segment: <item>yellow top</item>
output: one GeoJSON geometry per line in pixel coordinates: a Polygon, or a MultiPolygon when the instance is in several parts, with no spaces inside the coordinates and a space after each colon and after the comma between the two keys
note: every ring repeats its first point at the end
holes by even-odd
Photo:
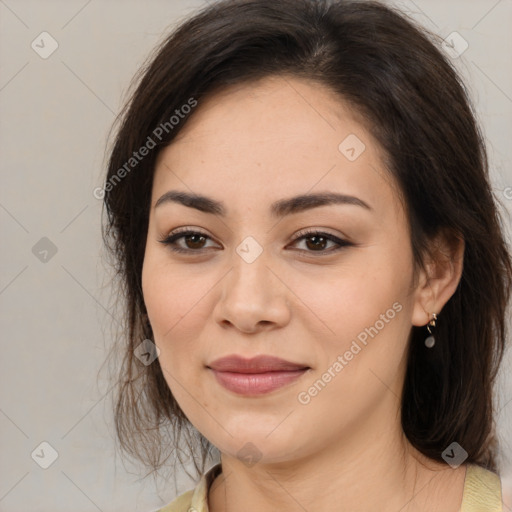
{"type": "MultiPolygon", "coordinates": [[[[477,465],[468,464],[464,484],[462,505],[459,512],[503,512],[502,503],[501,481],[498,475],[477,465]]],[[[204,474],[195,488],[184,493],[167,505],[155,512],[209,512],[207,500],[208,491],[215,478],[221,473],[221,465],[219,462],[204,474]]]]}

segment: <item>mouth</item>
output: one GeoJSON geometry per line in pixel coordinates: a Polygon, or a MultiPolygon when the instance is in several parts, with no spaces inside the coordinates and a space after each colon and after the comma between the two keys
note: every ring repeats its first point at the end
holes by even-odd
{"type": "Polygon", "coordinates": [[[266,355],[261,355],[248,359],[236,354],[233,354],[216,360],[209,364],[207,367],[217,371],[226,372],[244,373],[249,374],[272,372],[302,370],[310,367],[304,364],[288,361],[274,356],[266,355]]]}
{"type": "Polygon", "coordinates": [[[214,361],[207,367],[213,374],[220,385],[232,392],[247,396],[258,396],[281,388],[294,382],[310,370],[309,366],[284,360],[273,356],[258,356],[251,359],[246,359],[237,355],[231,355],[214,361]]]}

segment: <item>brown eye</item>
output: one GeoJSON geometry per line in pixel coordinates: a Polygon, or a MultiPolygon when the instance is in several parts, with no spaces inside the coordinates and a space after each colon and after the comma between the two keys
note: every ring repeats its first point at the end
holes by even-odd
{"type": "Polygon", "coordinates": [[[307,231],[299,234],[299,236],[294,240],[294,244],[304,240],[307,249],[298,249],[303,252],[310,253],[320,253],[320,255],[335,252],[345,247],[353,245],[353,244],[337,237],[329,233],[314,231],[307,231]],[[330,243],[334,245],[329,248],[325,247],[330,243]]]}
{"type": "Polygon", "coordinates": [[[169,247],[172,251],[184,253],[201,253],[205,248],[205,243],[212,238],[198,231],[186,230],[171,233],[171,234],[165,238],[158,241],[161,243],[169,247]],[[185,246],[176,244],[182,239],[184,240],[185,246]]]}
{"type": "Polygon", "coordinates": [[[326,245],[329,240],[325,237],[317,236],[318,235],[314,235],[306,238],[305,237],[307,247],[313,250],[314,250],[321,249],[319,250],[325,249],[326,245]]]}
{"type": "Polygon", "coordinates": [[[192,235],[187,235],[183,237],[184,240],[188,247],[188,248],[195,249],[200,249],[204,243],[206,239],[206,237],[202,235],[198,234],[190,234],[192,235]]]}

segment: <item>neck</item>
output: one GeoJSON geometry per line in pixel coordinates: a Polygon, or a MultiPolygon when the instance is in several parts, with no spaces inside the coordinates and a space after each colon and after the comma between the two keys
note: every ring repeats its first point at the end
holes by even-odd
{"type": "Polygon", "coordinates": [[[301,512],[307,511],[338,512],[378,510],[382,512],[459,511],[466,467],[461,466],[458,471],[445,464],[438,463],[427,458],[412,447],[403,434],[398,417],[395,425],[376,429],[375,425],[386,425],[385,421],[378,424],[373,417],[366,423],[367,429],[360,423],[335,444],[331,444],[306,456],[277,462],[268,461],[264,458],[250,467],[238,458],[221,454],[222,472],[213,483],[208,498],[210,512],[230,512],[238,510],[254,510],[260,512],[272,512],[276,509],[301,512]]]}

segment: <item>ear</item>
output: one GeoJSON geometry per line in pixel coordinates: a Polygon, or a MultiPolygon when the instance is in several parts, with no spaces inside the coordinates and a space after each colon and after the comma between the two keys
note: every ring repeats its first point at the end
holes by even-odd
{"type": "Polygon", "coordinates": [[[412,324],[416,326],[425,326],[432,318],[432,313],[439,314],[445,305],[455,292],[459,283],[462,274],[465,244],[463,238],[450,230],[443,230],[432,240],[430,254],[426,256],[425,270],[420,269],[414,292],[415,298],[412,317],[412,324]]]}

